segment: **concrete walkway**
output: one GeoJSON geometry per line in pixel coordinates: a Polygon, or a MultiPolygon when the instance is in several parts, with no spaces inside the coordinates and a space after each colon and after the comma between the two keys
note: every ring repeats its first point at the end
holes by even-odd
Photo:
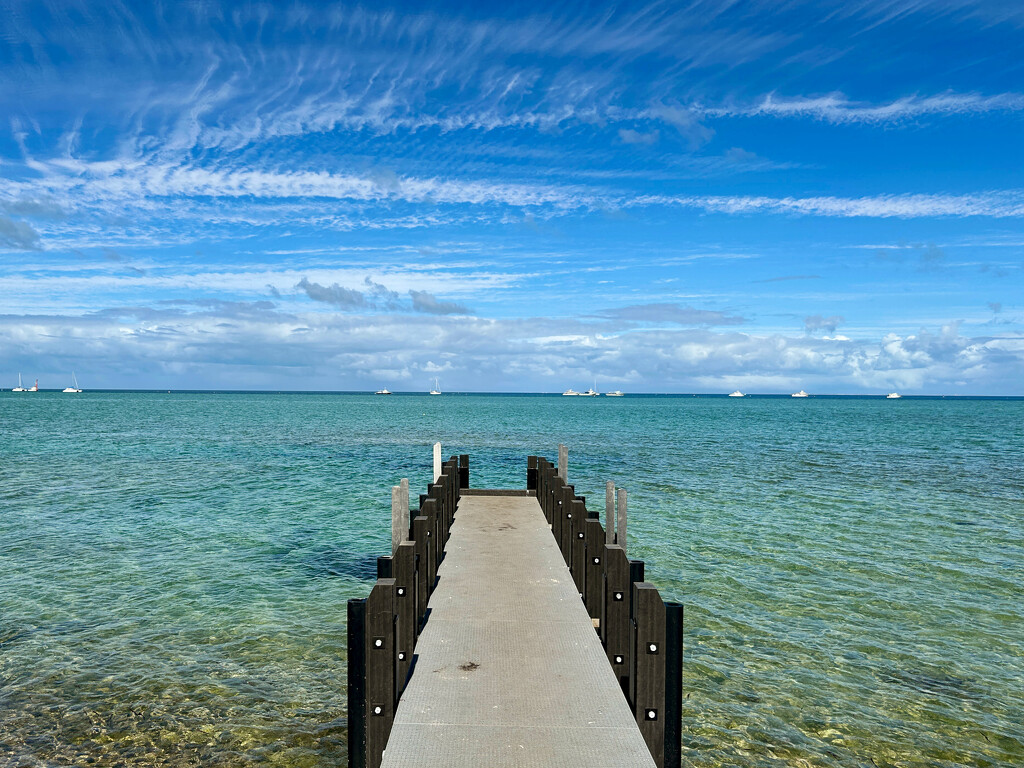
{"type": "Polygon", "coordinates": [[[437,587],[429,602],[429,619],[416,647],[417,658],[412,678],[398,705],[382,768],[441,767],[500,768],[505,766],[559,768],[654,768],[654,764],[535,497],[464,496],[460,501],[437,587]]]}

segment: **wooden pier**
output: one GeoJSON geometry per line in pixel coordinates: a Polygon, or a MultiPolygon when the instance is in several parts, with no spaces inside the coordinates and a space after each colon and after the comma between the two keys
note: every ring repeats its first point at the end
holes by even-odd
{"type": "Polygon", "coordinates": [[[618,520],[610,483],[607,530],[565,480],[567,454],[560,453],[561,470],[542,457],[528,457],[525,490],[470,490],[468,455],[435,463],[435,478],[414,517],[409,514],[407,485],[396,486],[393,493],[394,533],[391,557],[378,559],[378,579],[367,598],[349,602],[349,761],[352,768],[431,766],[672,767],[680,765],[682,605],[664,604],[654,586],[643,581],[643,562],[627,560],[625,544],[625,497],[620,490],[618,520]]]}

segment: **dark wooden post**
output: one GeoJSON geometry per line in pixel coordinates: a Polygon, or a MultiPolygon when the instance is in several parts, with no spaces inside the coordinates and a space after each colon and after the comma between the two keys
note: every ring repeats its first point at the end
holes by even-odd
{"type": "Polygon", "coordinates": [[[634,641],[632,645],[634,674],[631,683],[632,701],[637,722],[641,732],[658,768],[665,767],[666,672],[666,611],[660,595],[654,585],[647,582],[633,584],[633,623],[634,641]]]}
{"type": "Polygon", "coordinates": [[[348,682],[348,759],[350,768],[366,768],[366,721],[365,717],[366,651],[365,619],[366,615],[366,599],[349,599],[347,609],[348,682]]]}
{"type": "Polygon", "coordinates": [[[602,614],[602,607],[604,595],[604,565],[605,533],[599,519],[595,517],[588,517],[585,524],[586,573],[584,593],[586,606],[591,618],[597,621],[599,630],[602,614]]]}
{"type": "Polygon", "coordinates": [[[446,544],[450,535],[450,529],[454,519],[454,512],[457,501],[456,496],[458,489],[458,475],[457,458],[453,458],[444,469],[443,486],[443,496],[444,500],[442,522],[444,529],[443,542],[446,544]]]}
{"type": "Polygon", "coordinates": [[[682,667],[683,663],[683,650],[684,606],[676,602],[669,602],[665,604],[666,610],[666,629],[665,652],[666,674],[666,696],[664,726],[665,730],[665,759],[664,768],[681,768],[682,667]]]}
{"type": "Polygon", "coordinates": [[[551,506],[551,497],[549,477],[550,468],[546,459],[542,457],[538,457],[537,482],[537,495],[548,523],[552,525],[551,506]]]}
{"type": "Polygon", "coordinates": [[[587,561],[586,556],[585,530],[587,517],[587,512],[584,502],[574,497],[571,502],[572,518],[571,570],[577,589],[581,596],[585,596],[586,574],[587,561]]]}
{"type": "MultiPolygon", "coordinates": [[[[460,475],[458,461],[458,456],[452,455],[445,465],[443,472],[447,477],[444,484],[445,494],[445,518],[446,527],[450,528],[450,522],[454,517],[454,510],[457,503],[457,499],[460,475]]],[[[447,533],[445,539],[447,542],[447,533]]]]}
{"type": "Polygon", "coordinates": [[[396,696],[400,696],[404,690],[412,660],[417,634],[418,619],[416,601],[416,544],[410,540],[400,543],[393,559],[393,576],[395,581],[396,645],[396,696]]]}
{"type": "Polygon", "coordinates": [[[436,515],[435,536],[435,546],[437,550],[437,560],[439,564],[443,556],[443,547],[446,542],[447,528],[446,522],[447,506],[445,495],[445,486],[448,476],[444,474],[444,467],[442,467],[442,473],[439,477],[437,482],[430,487],[430,497],[426,504],[433,502],[430,513],[424,512],[429,516],[436,515]]]}
{"type": "Polygon", "coordinates": [[[633,583],[644,582],[644,562],[627,558],[623,547],[619,545],[607,545],[605,549],[605,567],[604,608],[602,618],[602,637],[609,660],[622,688],[624,695],[632,706],[633,700],[630,686],[633,674],[632,653],[632,617],[633,583]]]}
{"type": "Polygon", "coordinates": [[[573,507],[572,502],[575,498],[573,486],[563,484],[559,489],[560,511],[562,518],[560,537],[560,546],[564,560],[571,571],[572,565],[573,521],[573,507]]]}
{"type": "Polygon", "coordinates": [[[552,524],[552,529],[555,533],[556,542],[560,542],[560,533],[561,527],[560,523],[556,522],[556,518],[560,516],[559,508],[560,494],[560,481],[558,480],[555,468],[546,462],[544,494],[547,501],[549,522],[552,524]]]}
{"type": "Polygon", "coordinates": [[[526,486],[528,491],[531,490],[537,491],[538,487],[538,457],[532,455],[527,457],[527,469],[526,486]]]}
{"type": "Polygon", "coordinates": [[[457,457],[453,456],[452,460],[451,475],[452,479],[451,496],[451,519],[453,520],[461,493],[463,472],[463,467],[460,460],[465,457],[465,472],[467,487],[469,476],[468,472],[469,468],[468,463],[469,459],[468,455],[462,455],[457,457]]]}
{"type": "Polygon", "coordinates": [[[470,488],[470,476],[469,472],[470,468],[468,454],[462,454],[459,458],[459,488],[470,488]]]}
{"type": "Polygon", "coordinates": [[[601,634],[609,661],[624,692],[628,699],[630,644],[630,611],[631,591],[629,561],[623,549],[616,545],[605,545],[605,589],[604,608],[601,620],[601,634]]]}
{"type": "Polygon", "coordinates": [[[434,570],[430,520],[425,514],[414,517],[412,524],[417,557],[417,617],[418,623],[421,627],[426,614],[427,605],[433,585],[433,575],[434,570]]]}
{"type": "Polygon", "coordinates": [[[394,719],[395,705],[395,647],[394,579],[379,579],[371,591],[366,603],[365,645],[366,663],[366,768],[379,768],[394,719]]]}
{"type": "Polygon", "coordinates": [[[429,546],[428,574],[430,591],[432,592],[435,578],[440,562],[442,551],[442,546],[440,538],[440,525],[436,499],[428,498],[424,503],[421,511],[428,521],[426,534],[429,546]]]}
{"type": "Polygon", "coordinates": [[[554,538],[557,546],[561,547],[561,540],[564,515],[561,510],[562,507],[560,491],[549,485],[545,495],[547,499],[549,511],[548,516],[554,538]]]}

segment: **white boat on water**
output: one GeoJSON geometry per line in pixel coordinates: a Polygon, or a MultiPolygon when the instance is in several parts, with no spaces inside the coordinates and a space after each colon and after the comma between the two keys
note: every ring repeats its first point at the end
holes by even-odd
{"type": "Polygon", "coordinates": [[[605,396],[612,397],[624,397],[624,392],[617,390],[611,392],[605,393],[605,396]]]}
{"type": "Polygon", "coordinates": [[[895,392],[891,392],[886,395],[886,399],[899,399],[902,397],[899,393],[895,392]]]}
{"type": "Polygon", "coordinates": [[[64,394],[65,393],[81,393],[83,390],[79,386],[76,378],[74,372],[72,372],[72,378],[73,382],[72,385],[62,390],[64,394]]]}
{"type": "Polygon", "coordinates": [[[580,393],[580,397],[597,397],[600,393],[596,389],[596,381],[595,386],[587,389],[585,392],[580,393]]]}
{"type": "Polygon", "coordinates": [[[806,398],[810,396],[803,390],[799,390],[801,391],[791,394],[791,397],[796,398],[806,398]]]}
{"type": "Polygon", "coordinates": [[[19,373],[19,379],[18,386],[10,390],[13,392],[24,392],[28,390],[23,387],[21,373],[19,373]]]}
{"type": "Polygon", "coordinates": [[[740,390],[736,390],[728,395],[728,397],[732,397],[739,398],[746,396],[740,390]]]}
{"type": "Polygon", "coordinates": [[[439,387],[438,379],[436,377],[433,389],[429,393],[429,395],[441,395],[442,393],[439,387]]]}
{"type": "Polygon", "coordinates": [[[26,389],[22,391],[31,392],[35,392],[39,391],[38,380],[39,379],[36,379],[34,384],[31,388],[26,389]]]}
{"type": "Polygon", "coordinates": [[[570,387],[570,388],[561,394],[564,396],[579,396],[580,394],[581,393],[577,392],[570,387]]]}
{"type": "Polygon", "coordinates": [[[386,388],[382,388],[374,393],[374,394],[379,395],[391,395],[392,393],[388,390],[386,388]]]}

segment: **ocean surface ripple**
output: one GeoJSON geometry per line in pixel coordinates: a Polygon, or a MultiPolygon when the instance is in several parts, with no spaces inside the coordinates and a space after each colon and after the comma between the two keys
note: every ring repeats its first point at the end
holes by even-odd
{"type": "Polygon", "coordinates": [[[647,578],[685,606],[684,759],[692,766],[1019,766],[1024,760],[1024,401],[947,399],[629,397],[613,399],[512,396],[402,396],[157,393],[12,394],[0,393],[4,456],[0,463],[0,766],[337,766],[346,761],[345,601],[366,595],[375,574],[375,558],[390,547],[390,486],[408,476],[415,495],[430,480],[432,442],[441,439],[445,454],[469,453],[476,487],[524,487],[527,454],[555,456],[558,442],[570,445],[570,480],[602,514],[606,479],[629,490],[629,556],[646,560],[647,578]]]}

